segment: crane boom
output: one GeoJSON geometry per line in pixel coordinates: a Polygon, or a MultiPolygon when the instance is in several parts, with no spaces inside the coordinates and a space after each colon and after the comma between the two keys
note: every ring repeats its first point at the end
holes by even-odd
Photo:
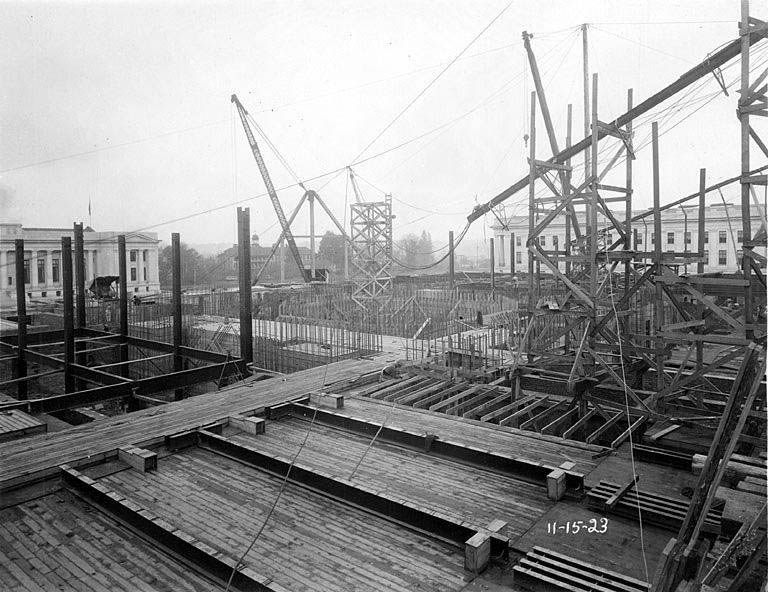
{"type": "MultiPolygon", "coordinates": [[[[741,39],[735,39],[694,67],[672,83],[614,120],[607,127],[619,128],[655,107],[670,97],[679,92],[726,63],[741,52],[741,39]]],[[[527,175],[484,204],[476,206],[467,218],[470,224],[510,197],[527,186],[529,182],[529,176],[527,175]]],[[[574,145],[559,152],[549,159],[548,163],[562,164],[568,159],[580,153],[590,146],[591,140],[591,135],[574,145]]],[[[750,45],[754,44],[764,38],[768,37],[768,30],[761,29],[750,33],[749,38],[750,45]]],[[[598,139],[602,139],[608,132],[601,129],[598,133],[598,139]]]]}
{"type": "Polygon", "coordinates": [[[282,207],[263,158],[247,119],[248,113],[234,93],[230,100],[236,105],[237,110],[254,157],[258,166],[269,196],[277,216],[282,229],[283,236],[288,244],[289,248],[305,283],[310,281],[308,270],[304,266],[299,251],[282,207]]]}

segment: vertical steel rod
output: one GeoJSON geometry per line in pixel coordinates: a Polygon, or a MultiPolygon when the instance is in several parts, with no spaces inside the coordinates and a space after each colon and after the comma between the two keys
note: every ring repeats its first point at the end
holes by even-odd
{"type": "Polygon", "coordinates": [[[452,291],[455,286],[455,264],[454,241],[454,231],[449,231],[449,286],[452,291]]]}
{"type": "MultiPolygon", "coordinates": [[[[703,259],[705,248],[704,235],[705,237],[705,207],[706,185],[706,168],[700,169],[698,220],[698,225],[697,248],[699,256],[699,260],[697,264],[697,273],[700,275],[704,273],[705,263],[703,259]]],[[[697,371],[703,367],[703,342],[697,340],[696,347],[696,353],[697,371]]],[[[704,304],[699,300],[697,303],[697,319],[702,319],[704,311],[704,304]]],[[[704,328],[700,327],[700,332],[703,332],[704,328]]]]}
{"type": "Polygon", "coordinates": [[[489,243],[490,241],[490,263],[491,281],[491,285],[492,295],[495,290],[496,285],[495,270],[495,257],[494,238],[490,238],[489,243]]]}
{"type": "MultiPolygon", "coordinates": [[[[528,265],[528,306],[527,315],[529,323],[533,323],[534,309],[534,267],[533,246],[531,237],[534,231],[535,191],[536,170],[535,165],[536,143],[536,126],[535,122],[536,114],[536,93],[532,91],[531,95],[529,141],[529,220],[528,237],[526,241],[528,265]]],[[[533,358],[531,348],[533,329],[527,332],[528,337],[525,345],[529,363],[533,358]]]]}
{"type": "MultiPolygon", "coordinates": [[[[175,372],[183,370],[183,360],[180,352],[180,348],[182,344],[182,321],[181,272],[180,237],[179,233],[172,233],[172,308],[173,330],[173,366],[175,372]]],[[[184,389],[175,389],[175,400],[181,400],[184,395],[184,389]]]]}
{"type": "MultiPolygon", "coordinates": [[[[26,352],[27,342],[27,326],[26,303],[25,280],[24,249],[24,243],[23,239],[15,239],[15,272],[17,311],[17,324],[18,338],[17,343],[18,347],[16,363],[16,378],[23,378],[27,376],[26,352]]],[[[20,400],[27,399],[28,393],[26,380],[18,381],[17,391],[17,395],[20,400]]]]}
{"type": "Polygon", "coordinates": [[[74,223],[74,261],[75,259],[74,277],[76,296],[76,328],[84,328],[86,324],[85,297],[85,273],[83,223],[74,223]]]}
{"type": "Polygon", "coordinates": [[[75,362],[74,313],[72,249],[72,239],[68,237],[62,237],[61,242],[62,276],[63,312],[64,330],[64,365],[65,393],[75,392],[75,380],[72,371],[72,367],[75,362]]]}
{"type": "Polygon", "coordinates": [[[246,364],[251,364],[253,360],[252,315],[251,297],[250,242],[250,219],[249,208],[238,208],[239,271],[240,281],[239,289],[240,305],[240,343],[241,357],[246,364]]]}
{"type": "MultiPolygon", "coordinates": [[[[126,239],[125,235],[118,235],[118,242],[119,274],[119,296],[120,318],[120,335],[121,345],[119,349],[120,357],[120,362],[126,362],[128,359],[128,346],[127,342],[128,332],[128,302],[127,279],[126,239]]],[[[120,369],[121,375],[127,378],[129,374],[128,364],[121,364],[120,369]]]]}
{"type": "MultiPolygon", "coordinates": [[[[741,20],[740,24],[741,46],[741,82],[739,104],[739,113],[741,128],[741,211],[743,235],[743,249],[752,249],[750,191],[751,185],[749,181],[750,161],[750,120],[749,113],[746,109],[752,101],[749,97],[750,77],[750,43],[749,0],[741,0],[741,20]]],[[[744,290],[744,310],[745,338],[754,339],[752,290],[751,279],[752,273],[751,258],[747,256],[742,256],[741,266],[744,279],[746,283],[744,290]]]]}
{"type": "MultiPolygon", "coordinates": [[[[658,276],[662,275],[662,249],[660,199],[659,164],[658,129],[658,122],[652,122],[652,151],[654,222],[654,267],[658,276]]],[[[664,386],[664,375],[663,371],[664,355],[663,343],[660,335],[664,325],[663,296],[663,285],[661,281],[655,281],[654,314],[654,331],[655,357],[657,377],[657,389],[661,390],[664,386]]]]}

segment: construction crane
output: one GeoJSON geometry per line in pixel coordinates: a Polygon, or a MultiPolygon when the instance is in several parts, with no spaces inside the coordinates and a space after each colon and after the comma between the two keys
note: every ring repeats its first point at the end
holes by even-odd
{"type": "Polygon", "coordinates": [[[364,199],[362,198],[362,194],[357,183],[356,178],[352,169],[348,165],[347,169],[349,174],[349,178],[356,198],[356,203],[363,203],[364,199]]]}
{"type": "Polygon", "coordinates": [[[281,226],[283,235],[288,245],[294,259],[305,282],[309,282],[311,280],[309,272],[304,266],[299,251],[282,207],[260,151],[247,119],[248,113],[234,93],[230,99],[236,106],[251,149],[258,166],[268,193],[281,226]]]}

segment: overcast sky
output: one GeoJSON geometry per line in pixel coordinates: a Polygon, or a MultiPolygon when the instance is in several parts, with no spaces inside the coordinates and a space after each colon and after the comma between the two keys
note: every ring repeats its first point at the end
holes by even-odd
{"type": "MultiPolygon", "coordinates": [[[[94,229],[131,231],[149,227],[167,241],[174,230],[188,243],[235,242],[235,201],[251,207],[251,229],[269,243],[279,234],[275,216],[230,99],[234,91],[301,179],[310,179],[347,166],[506,6],[507,1],[328,1],[296,2],[258,0],[244,3],[160,2],[0,3],[0,93],[0,217],[32,226],[70,226],[75,219],[87,222],[90,199],[94,229]],[[221,209],[182,220],[172,221],[214,208],[221,209]]],[[[485,202],[526,173],[528,94],[531,88],[520,31],[531,31],[560,144],[564,144],[566,103],[574,104],[574,137],[583,137],[580,23],[589,22],[589,71],[599,73],[599,119],[609,122],[625,110],[627,88],[633,87],[636,103],[656,92],[738,33],[739,3],[735,0],[677,1],[527,1],[515,2],[358,160],[386,153],[356,165],[365,199],[380,200],[383,191],[394,195],[395,237],[413,231],[430,230],[436,247],[446,242],[448,229],[461,230],[474,204],[485,202]]],[[[739,139],[735,86],[726,98],[711,75],[692,94],[678,96],[655,111],[660,124],[662,202],[697,190],[699,167],[706,167],[712,182],[739,173],[739,139]]],[[[341,220],[352,196],[343,170],[310,182],[341,220]]],[[[651,204],[649,146],[635,160],[635,208],[651,204]]],[[[262,151],[277,188],[296,182],[262,140],[262,151]]],[[[472,227],[462,251],[484,249],[487,227],[481,219],[472,227]]],[[[303,192],[295,186],[279,192],[285,210],[292,210],[303,192]]],[[[650,116],[637,128],[636,143],[642,145],[650,133],[650,116]]],[[[523,213],[524,193],[509,201],[507,211],[523,213]]],[[[723,73],[727,84],[737,81],[737,59],[723,73]]],[[[768,57],[765,41],[752,52],[758,64],[768,57]]],[[[307,215],[298,218],[295,234],[307,234],[307,215]]],[[[547,143],[540,137],[538,158],[552,156],[547,143]]],[[[725,191],[728,201],[738,201],[737,186],[725,191]]],[[[332,228],[318,211],[318,230],[332,228]]],[[[765,7],[753,1],[756,16],[765,7]]]]}

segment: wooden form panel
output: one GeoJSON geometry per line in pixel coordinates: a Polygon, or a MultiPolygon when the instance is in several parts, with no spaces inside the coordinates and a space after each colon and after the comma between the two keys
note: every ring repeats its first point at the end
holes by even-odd
{"type": "MultiPolygon", "coordinates": [[[[114,517],[137,529],[163,547],[171,549],[221,582],[227,582],[237,562],[212,548],[145,509],[67,465],[61,465],[64,484],[74,492],[90,501],[114,517]]],[[[270,592],[288,592],[285,588],[245,566],[240,566],[235,573],[232,582],[237,589],[270,592]]]]}
{"type": "MultiPolygon", "coordinates": [[[[289,480],[322,492],[376,514],[383,516],[463,547],[473,537],[478,533],[485,533],[486,529],[481,526],[475,526],[462,519],[424,508],[406,499],[398,499],[360,484],[349,481],[297,462],[291,463],[273,456],[265,454],[254,447],[246,446],[227,438],[202,430],[198,432],[199,446],[217,453],[224,454],[281,477],[285,477],[290,469],[289,480]]],[[[491,533],[487,536],[490,540],[490,553],[495,556],[506,556],[510,540],[496,533],[491,533]]]]}
{"type": "MultiPolygon", "coordinates": [[[[428,434],[411,431],[402,428],[382,425],[351,416],[315,409],[303,405],[291,404],[291,411],[298,417],[314,418],[318,422],[339,427],[357,433],[373,436],[377,433],[380,440],[417,449],[442,457],[497,471],[515,478],[539,483],[546,485],[547,476],[558,467],[533,460],[517,457],[511,457],[482,448],[441,438],[428,438],[428,434]]],[[[565,475],[567,488],[572,491],[581,491],[583,487],[584,475],[574,471],[566,471],[565,475]]]]}

